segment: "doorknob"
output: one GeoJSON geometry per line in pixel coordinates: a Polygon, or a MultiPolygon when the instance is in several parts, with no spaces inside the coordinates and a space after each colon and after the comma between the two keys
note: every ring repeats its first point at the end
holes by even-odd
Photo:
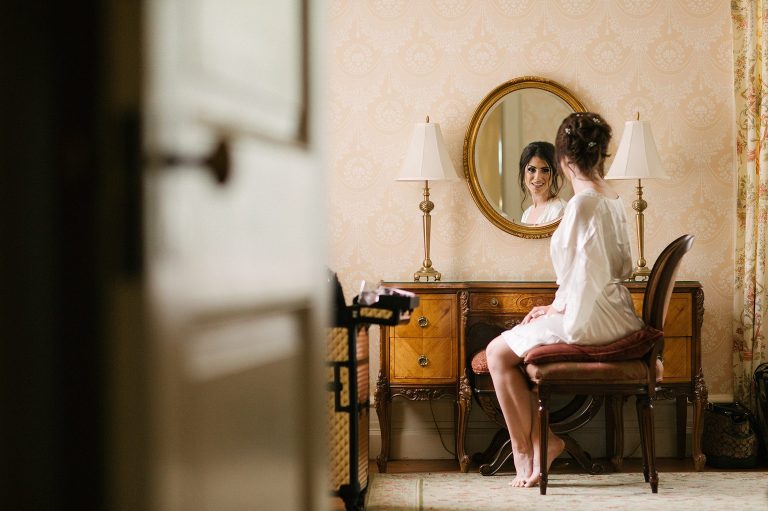
{"type": "Polygon", "coordinates": [[[216,182],[219,184],[225,184],[228,180],[231,174],[231,154],[230,145],[227,139],[221,137],[214,146],[211,151],[207,156],[185,156],[172,153],[159,155],[159,164],[164,167],[193,166],[204,167],[208,169],[216,182]]]}

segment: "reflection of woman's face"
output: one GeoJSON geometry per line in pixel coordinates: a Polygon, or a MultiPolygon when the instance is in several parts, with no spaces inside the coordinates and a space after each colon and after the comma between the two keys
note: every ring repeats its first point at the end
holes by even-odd
{"type": "Polygon", "coordinates": [[[533,156],[526,165],[525,170],[525,184],[533,197],[547,199],[552,170],[546,161],[537,156],[533,156]]]}

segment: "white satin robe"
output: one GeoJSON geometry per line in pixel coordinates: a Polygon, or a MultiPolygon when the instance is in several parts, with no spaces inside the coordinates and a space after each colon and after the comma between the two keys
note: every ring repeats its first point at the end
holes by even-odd
{"type": "Polygon", "coordinates": [[[589,189],[578,193],[568,202],[562,220],[551,239],[550,254],[559,287],[552,305],[553,311],[546,315],[502,333],[502,337],[516,354],[521,357],[534,346],[559,342],[597,345],[609,343],[643,327],[643,321],[636,315],[629,290],[620,282],[631,275],[633,266],[624,205],[620,199],[610,199],[596,191],[589,189]]]}
{"type": "MultiPolygon", "coordinates": [[[[567,204],[564,200],[558,197],[555,197],[547,201],[544,212],[534,225],[540,225],[552,222],[561,217],[567,204]]],[[[528,218],[535,206],[531,205],[523,213],[521,219],[521,223],[529,225],[528,218]]]]}

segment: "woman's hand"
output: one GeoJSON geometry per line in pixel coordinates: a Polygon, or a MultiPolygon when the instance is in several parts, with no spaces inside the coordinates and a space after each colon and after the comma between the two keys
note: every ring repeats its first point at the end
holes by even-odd
{"type": "Polygon", "coordinates": [[[520,324],[527,324],[540,318],[550,313],[551,309],[550,304],[545,306],[537,306],[533,307],[529,313],[525,317],[520,324]]]}

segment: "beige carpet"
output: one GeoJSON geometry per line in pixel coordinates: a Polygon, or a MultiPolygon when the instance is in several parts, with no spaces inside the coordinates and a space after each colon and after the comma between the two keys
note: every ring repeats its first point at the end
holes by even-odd
{"type": "Polygon", "coordinates": [[[678,510],[712,511],[737,510],[768,510],[768,472],[692,472],[660,473],[659,493],[654,495],[640,473],[616,473],[596,475],[578,474],[551,474],[546,496],[540,496],[538,488],[522,489],[509,487],[513,474],[488,477],[475,473],[423,473],[373,474],[366,498],[366,511],[500,511],[541,509],[545,511],[616,510],[651,510],[655,511],[678,510]]]}

